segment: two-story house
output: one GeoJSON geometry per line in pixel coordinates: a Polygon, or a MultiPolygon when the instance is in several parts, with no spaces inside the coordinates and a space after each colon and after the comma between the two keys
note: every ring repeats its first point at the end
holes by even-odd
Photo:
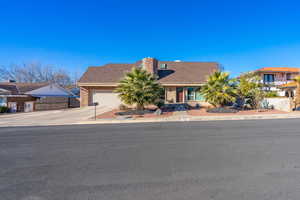
{"type": "Polygon", "coordinates": [[[300,75],[300,70],[299,68],[285,67],[266,67],[256,70],[256,72],[261,78],[261,83],[263,83],[265,87],[264,88],[265,90],[270,91],[277,91],[279,96],[285,96],[285,92],[280,89],[280,86],[292,82],[294,77],[300,75]]]}

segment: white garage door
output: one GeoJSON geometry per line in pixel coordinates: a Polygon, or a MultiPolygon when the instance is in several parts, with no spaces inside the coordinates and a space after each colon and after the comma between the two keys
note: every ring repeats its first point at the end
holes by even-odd
{"type": "Polygon", "coordinates": [[[98,102],[99,106],[103,106],[107,107],[114,108],[118,107],[121,103],[120,99],[118,98],[118,94],[111,91],[95,91],[93,94],[93,103],[98,102]]]}

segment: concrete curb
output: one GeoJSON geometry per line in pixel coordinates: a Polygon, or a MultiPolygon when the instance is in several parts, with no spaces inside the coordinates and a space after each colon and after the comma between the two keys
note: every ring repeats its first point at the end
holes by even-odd
{"type": "Polygon", "coordinates": [[[70,123],[49,123],[41,124],[43,123],[37,124],[33,124],[35,123],[29,124],[6,125],[0,123],[0,127],[17,127],[50,126],[73,125],[80,125],[103,124],[113,124],[146,123],[153,123],[176,122],[199,121],[215,121],[242,120],[250,120],[273,119],[300,119],[300,113],[289,113],[285,114],[266,114],[251,115],[229,116],[190,116],[186,115],[180,116],[181,115],[168,117],[167,118],[151,119],[152,118],[144,119],[131,119],[121,120],[109,119],[111,120],[106,119],[96,120],[97,121],[92,120],[70,123]]]}
{"type": "Polygon", "coordinates": [[[299,118],[300,120],[300,113],[298,114],[277,114],[253,115],[233,116],[205,116],[201,117],[189,116],[182,116],[165,118],[155,119],[145,119],[115,120],[106,120],[86,121],[78,123],[76,124],[108,124],[129,123],[141,123],[162,122],[168,122],[199,121],[218,121],[225,120],[223,121],[230,120],[249,120],[270,119],[292,119],[299,118]]]}

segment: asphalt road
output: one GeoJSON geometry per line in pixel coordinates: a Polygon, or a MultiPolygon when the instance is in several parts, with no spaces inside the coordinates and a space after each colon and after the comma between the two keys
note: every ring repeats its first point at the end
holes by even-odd
{"type": "Polygon", "coordinates": [[[140,200],[144,199],[151,200],[208,200],[212,199],[221,200],[267,200],[300,199],[300,140],[299,119],[280,120],[232,121],[163,123],[108,125],[83,125],[71,126],[0,128],[0,200],[6,200],[140,200]]]}

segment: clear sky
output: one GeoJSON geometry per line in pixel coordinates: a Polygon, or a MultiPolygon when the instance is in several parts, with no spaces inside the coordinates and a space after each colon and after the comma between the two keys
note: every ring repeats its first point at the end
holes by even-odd
{"type": "Polygon", "coordinates": [[[179,1],[173,0],[168,1],[160,0],[137,1],[123,0],[32,0],[0,0],[0,65],[37,61],[46,64],[51,64],[81,73],[90,65],[102,65],[106,63],[127,63],[134,62],[144,57],[155,57],[161,60],[205,61],[216,61],[222,64],[226,70],[236,75],[241,72],[264,66],[285,66],[300,67],[300,3],[296,1],[285,0],[280,1],[272,0],[267,1],[261,0],[201,0],[195,1],[183,0],[179,1]]]}

